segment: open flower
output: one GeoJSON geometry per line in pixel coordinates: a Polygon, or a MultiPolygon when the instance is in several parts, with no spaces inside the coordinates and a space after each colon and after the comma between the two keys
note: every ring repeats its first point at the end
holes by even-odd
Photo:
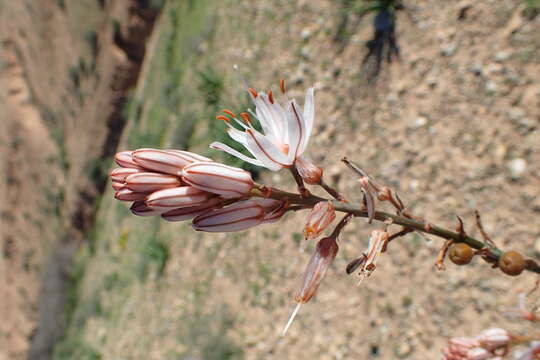
{"type": "MultiPolygon", "coordinates": [[[[287,99],[285,108],[275,100],[271,91],[267,94],[257,92],[250,88],[249,92],[256,108],[255,113],[250,113],[259,120],[263,132],[258,131],[252,126],[249,113],[241,113],[242,120],[238,119],[235,114],[228,110],[223,111],[228,116],[218,115],[217,119],[224,120],[229,127],[228,133],[231,138],[241,144],[252,154],[254,158],[249,157],[220,142],[215,142],[210,145],[211,148],[221,150],[252,164],[265,167],[273,171],[292,166],[298,158],[302,155],[306,148],[312,131],[314,118],[314,88],[309,88],[306,94],[303,111],[296,101],[287,99]],[[232,120],[242,129],[232,126],[232,120]]],[[[285,95],[285,88],[282,80],[281,89],[285,95]]]]}

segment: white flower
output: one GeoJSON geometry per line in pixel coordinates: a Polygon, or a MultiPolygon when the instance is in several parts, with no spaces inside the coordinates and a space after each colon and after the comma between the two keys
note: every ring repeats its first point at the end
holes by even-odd
{"type": "MultiPolygon", "coordinates": [[[[306,148],[312,131],[314,118],[314,88],[309,88],[306,94],[303,111],[296,101],[287,99],[286,109],[282,107],[274,98],[271,91],[267,94],[259,93],[252,89],[248,89],[256,108],[255,113],[249,112],[259,120],[263,132],[259,132],[251,125],[248,113],[241,114],[245,124],[241,121],[230,111],[224,111],[243,129],[240,130],[233,126],[229,117],[221,115],[217,118],[225,121],[229,127],[228,132],[230,137],[241,144],[252,154],[254,158],[249,157],[220,142],[215,142],[210,145],[211,148],[221,150],[252,164],[265,167],[274,171],[294,165],[296,159],[302,155],[306,148]]],[[[281,90],[285,93],[282,82],[281,90]]]]}

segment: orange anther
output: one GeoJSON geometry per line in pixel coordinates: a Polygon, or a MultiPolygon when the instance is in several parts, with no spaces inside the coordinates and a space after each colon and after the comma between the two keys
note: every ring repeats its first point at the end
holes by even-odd
{"type": "Polygon", "coordinates": [[[222,112],[232,117],[233,118],[237,117],[236,116],[232,111],[227,109],[223,109],[222,112]]]}
{"type": "Polygon", "coordinates": [[[252,123],[251,122],[251,119],[248,113],[243,112],[241,113],[240,114],[240,115],[244,121],[245,122],[248,124],[252,123]]]}
{"type": "Polygon", "coordinates": [[[231,120],[227,117],[222,115],[220,115],[216,116],[217,121],[218,120],[221,120],[226,122],[229,123],[230,121],[231,120]]]}
{"type": "Polygon", "coordinates": [[[274,100],[272,91],[270,91],[272,90],[268,91],[268,97],[271,104],[274,104],[274,100]]]}
{"type": "Polygon", "coordinates": [[[248,88],[248,90],[255,99],[258,95],[257,91],[252,88],[248,88]]]}
{"type": "Polygon", "coordinates": [[[281,79],[280,82],[280,88],[282,93],[285,94],[286,92],[285,86],[285,82],[284,79],[281,79]]]}

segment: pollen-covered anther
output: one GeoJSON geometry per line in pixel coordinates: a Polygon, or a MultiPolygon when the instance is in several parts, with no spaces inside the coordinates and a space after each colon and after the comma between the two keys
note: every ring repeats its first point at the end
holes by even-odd
{"type": "Polygon", "coordinates": [[[236,114],[230,110],[228,109],[224,109],[220,112],[222,112],[232,117],[232,118],[236,118],[236,114]]]}
{"type": "Polygon", "coordinates": [[[227,117],[223,115],[220,115],[216,116],[217,121],[218,120],[221,120],[227,123],[231,122],[229,121],[231,120],[227,117]]]}
{"type": "Polygon", "coordinates": [[[257,98],[258,94],[256,90],[252,88],[248,88],[249,93],[255,98],[257,98]]]}
{"type": "Polygon", "coordinates": [[[240,115],[243,120],[246,124],[251,124],[251,119],[249,114],[245,112],[241,112],[243,113],[240,113],[240,115]]]}
{"type": "Polygon", "coordinates": [[[268,91],[268,98],[271,104],[274,104],[273,92],[271,91],[272,90],[268,91]]]}
{"type": "Polygon", "coordinates": [[[286,92],[285,83],[284,79],[280,79],[280,89],[283,94],[287,93],[286,92]]]}

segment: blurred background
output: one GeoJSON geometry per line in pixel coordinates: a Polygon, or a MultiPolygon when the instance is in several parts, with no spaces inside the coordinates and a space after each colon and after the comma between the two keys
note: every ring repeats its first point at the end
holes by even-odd
{"type": "MultiPolygon", "coordinates": [[[[469,267],[448,266],[446,272],[435,272],[433,264],[441,242],[410,235],[392,244],[372,277],[356,288],[357,279],[344,273],[346,263],[364,251],[372,226],[360,218],[347,228],[340,240],[340,251],[317,296],[304,307],[285,338],[278,336],[293,306],[292,293],[315,244],[301,250],[303,214],[288,214],[283,221],[235,234],[196,234],[188,224],[132,216],[126,204],[113,200],[107,177],[115,151],[145,147],[188,149],[240,167],[239,160],[208,150],[210,141],[225,139],[224,124],[213,119],[223,107],[239,112],[251,106],[244,91],[241,76],[256,90],[278,90],[281,77],[286,81],[288,92],[302,102],[306,88],[316,86],[316,127],[307,153],[323,168],[329,181],[355,201],[362,198],[354,176],[338,162],[343,155],[355,160],[380,181],[395,187],[413,212],[447,228],[455,228],[455,215],[460,214],[470,235],[479,235],[474,226],[474,208],[481,211],[486,229],[501,248],[519,250],[532,257],[540,257],[540,3],[533,0],[378,1],[347,0],[0,0],[0,277],[0,359],[181,359],[437,359],[448,336],[471,335],[490,325],[521,331],[528,330],[498,315],[498,309],[515,305],[519,289],[530,289],[537,278],[530,274],[510,279],[476,259],[469,267]]],[[[263,183],[295,189],[287,173],[272,173],[251,168],[263,183]]]]}

